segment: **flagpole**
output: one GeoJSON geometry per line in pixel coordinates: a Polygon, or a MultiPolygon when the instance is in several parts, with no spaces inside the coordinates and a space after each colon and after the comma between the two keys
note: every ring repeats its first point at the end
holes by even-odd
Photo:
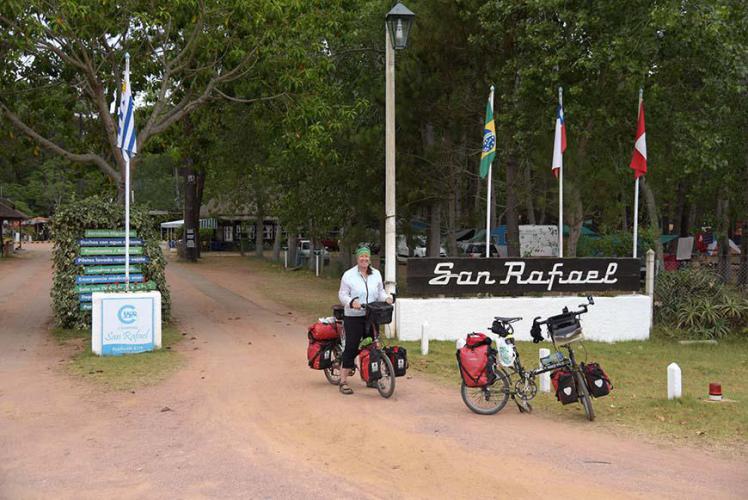
{"type": "MultiPolygon", "coordinates": [[[[130,245],[130,156],[123,148],[122,152],[125,160],[125,291],[129,291],[130,277],[130,267],[129,263],[130,245]]],[[[129,75],[129,66],[130,58],[129,53],[125,53],[125,75],[129,75]]],[[[129,85],[129,80],[126,84],[129,85]]]]}
{"type": "MultiPolygon", "coordinates": [[[[559,168],[559,225],[558,229],[559,233],[559,258],[563,258],[563,169],[563,161],[559,168]]],[[[560,86],[558,90],[559,96],[559,105],[563,110],[563,90],[560,86]]]]}
{"type": "MultiPolygon", "coordinates": [[[[635,182],[635,190],[634,213],[633,238],[633,258],[637,258],[638,228],[638,216],[639,194],[639,181],[640,175],[637,175],[635,182]]],[[[643,99],[643,89],[644,88],[640,87],[639,92],[639,98],[637,108],[637,124],[641,108],[641,104],[643,99]]]]}
{"type": "MultiPolygon", "coordinates": [[[[486,222],[486,258],[490,258],[490,236],[491,232],[490,221],[491,210],[492,190],[492,162],[489,166],[487,188],[487,199],[486,222]]],[[[494,92],[495,88],[492,84],[490,98],[492,116],[494,109],[494,92]]]]}

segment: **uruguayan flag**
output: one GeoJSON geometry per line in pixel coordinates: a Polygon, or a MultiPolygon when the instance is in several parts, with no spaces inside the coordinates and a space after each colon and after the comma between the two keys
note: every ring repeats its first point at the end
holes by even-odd
{"type": "Polygon", "coordinates": [[[118,147],[122,150],[123,154],[127,154],[130,157],[137,153],[137,149],[136,132],[134,118],[134,103],[130,87],[129,60],[129,54],[126,54],[126,60],[125,71],[121,91],[121,96],[118,117],[118,147]]]}

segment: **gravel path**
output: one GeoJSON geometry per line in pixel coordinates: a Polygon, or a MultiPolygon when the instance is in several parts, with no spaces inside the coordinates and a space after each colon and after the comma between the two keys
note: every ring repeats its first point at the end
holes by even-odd
{"type": "Polygon", "coordinates": [[[231,265],[238,258],[206,259],[201,265],[169,264],[168,276],[179,326],[190,337],[177,347],[187,359],[186,366],[161,384],[132,392],[104,392],[62,371],[67,355],[48,334],[50,323],[50,247],[34,244],[19,258],[0,264],[0,498],[371,498],[580,497],[744,498],[748,487],[748,468],[742,458],[731,461],[696,450],[657,445],[603,433],[581,419],[557,422],[538,416],[521,415],[511,405],[494,417],[480,417],[467,411],[456,390],[417,377],[399,380],[395,395],[387,401],[355,381],[353,397],[344,397],[317,372],[305,367],[306,329],[293,312],[261,298],[254,289],[258,277],[231,265]]]}

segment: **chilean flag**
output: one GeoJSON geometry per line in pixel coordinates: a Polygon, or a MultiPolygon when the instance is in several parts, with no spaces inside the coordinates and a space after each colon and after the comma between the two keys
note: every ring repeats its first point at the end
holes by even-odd
{"type": "Polygon", "coordinates": [[[646,142],[645,123],[644,106],[641,100],[639,110],[638,123],[636,136],[636,140],[632,157],[630,164],[630,168],[634,170],[636,179],[647,173],[647,155],[646,142]]]}
{"type": "Polygon", "coordinates": [[[555,131],[554,148],[552,164],[552,171],[555,177],[558,178],[559,172],[563,165],[563,154],[566,149],[566,135],[564,114],[563,107],[559,106],[557,110],[557,114],[555,126],[555,131]]]}

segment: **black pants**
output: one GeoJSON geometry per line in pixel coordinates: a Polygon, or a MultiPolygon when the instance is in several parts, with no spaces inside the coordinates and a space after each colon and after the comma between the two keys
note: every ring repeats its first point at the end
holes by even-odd
{"type": "Polygon", "coordinates": [[[345,341],[345,348],[342,357],[342,367],[346,369],[351,369],[355,367],[354,362],[355,358],[358,353],[358,347],[362,339],[372,335],[366,331],[367,321],[366,317],[362,316],[361,317],[345,316],[344,319],[345,341]]]}

